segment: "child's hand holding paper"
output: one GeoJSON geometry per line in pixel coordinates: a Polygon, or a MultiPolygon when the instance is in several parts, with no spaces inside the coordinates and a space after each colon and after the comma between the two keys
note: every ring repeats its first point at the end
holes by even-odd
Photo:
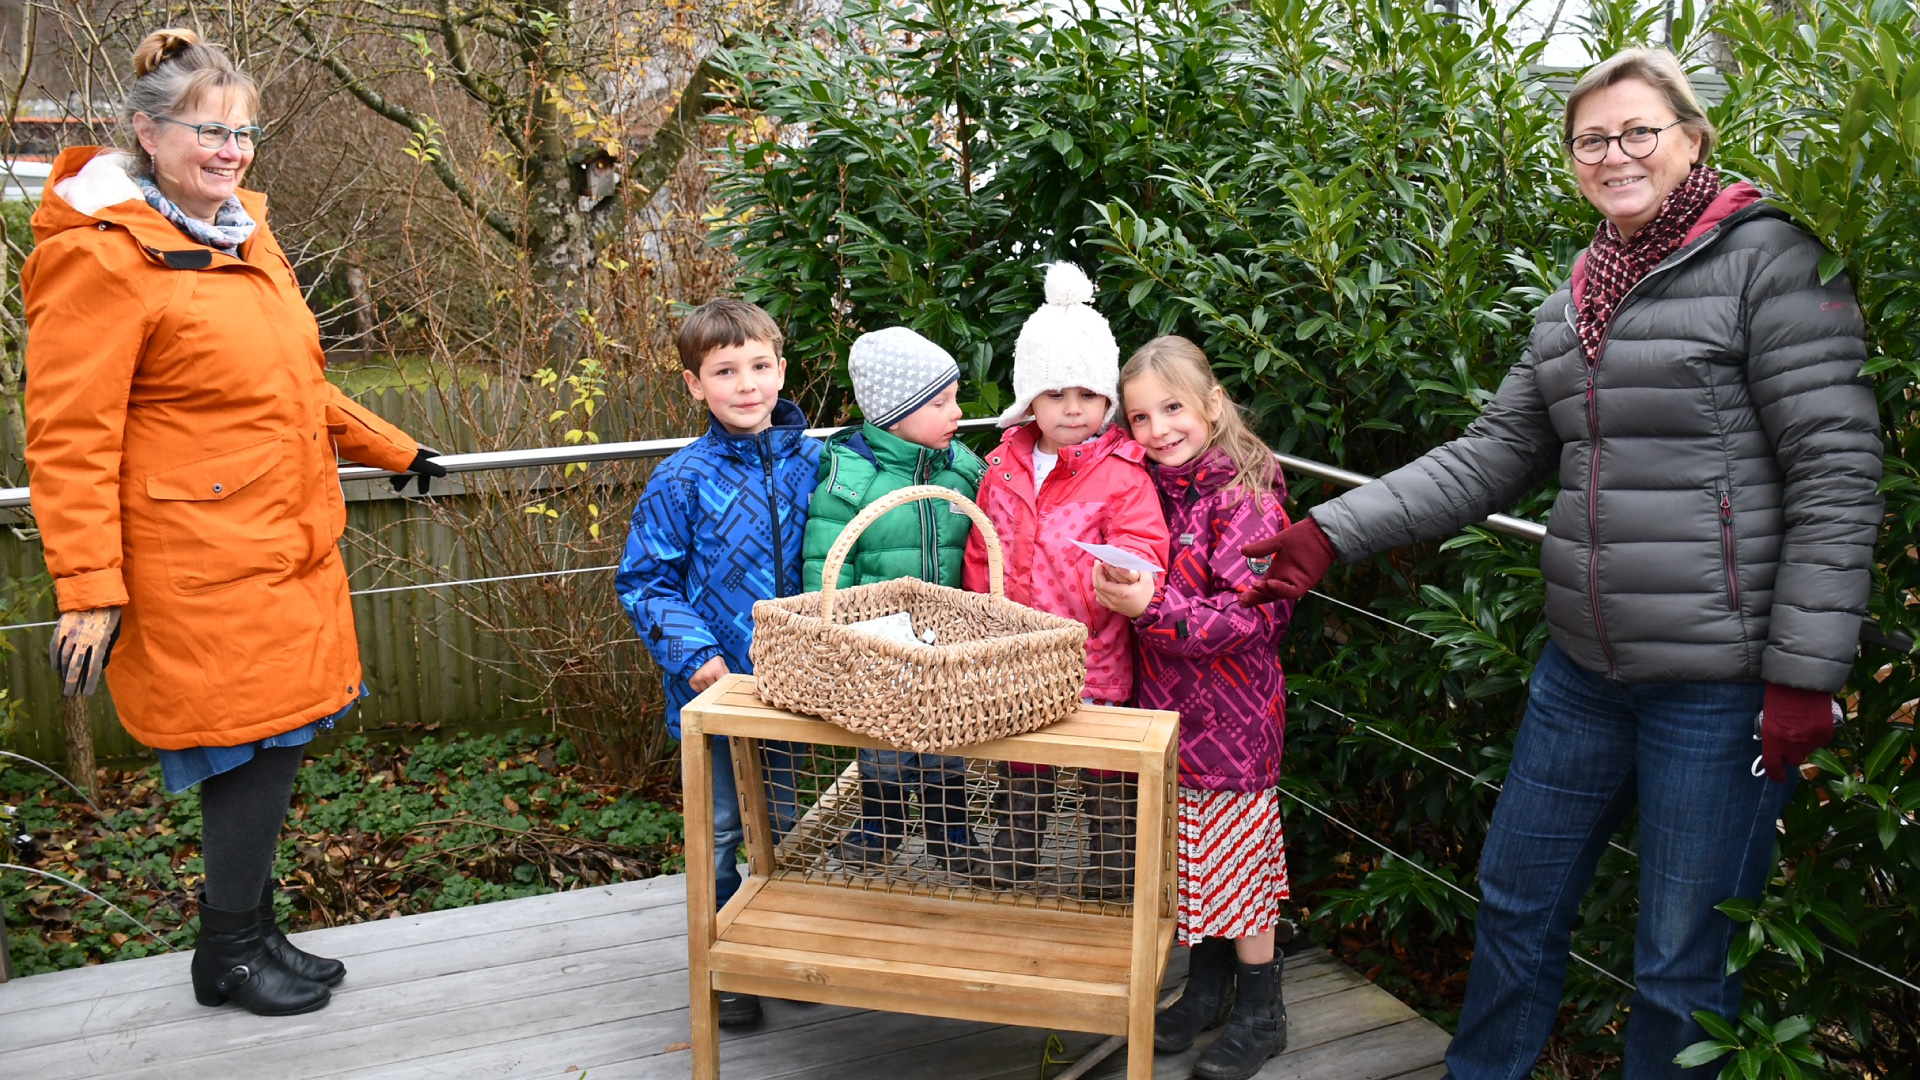
{"type": "Polygon", "coordinates": [[[1132,552],[1114,545],[1088,543],[1075,540],[1074,544],[1092,555],[1098,561],[1116,569],[1141,573],[1160,573],[1164,570],[1150,561],[1132,552]]]}
{"type": "Polygon", "coordinates": [[[1104,607],[1130,618],[1139,616],[1150,603],[1153,593],[1152,574],[1164,572],[1162,568],[1134,553],[1113,545],[1073,542],[1098,560],[1092,571],[1096,600],[1104,607]]]}

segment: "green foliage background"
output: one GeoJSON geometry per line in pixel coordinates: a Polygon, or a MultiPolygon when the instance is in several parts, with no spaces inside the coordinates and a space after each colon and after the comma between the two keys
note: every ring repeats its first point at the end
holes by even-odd
{"type": "MultiPolygon", "coordinates": [[[[1124,350],[1166,331],[1198,339],[1274,447],[1378,475],[1458,432],[1519,356],[1532,309],[1562,279],[1597,224],[1556,149],[1560,105],[1535,69],[1541,46],[1517,39],[1490,4],[1449,19],[1408,0],[1127,0],[1046,12],[993,0],[925,0],[897,8],[861,1],[799,38],[749,39],[726,55],[731,136],[717,162],[718,229],[740,260],[739,288],[786,324],[790,357],[809,381],[807,407],[823,419],[851,414],[844,354],[859,332],[902,322],[960,356],[975,414],[1001,407],[1017,326],[1040,300],[1040,262],[1071,258],[1093,274],[1124,350]]],[[[1288,791],[1331,816],[1289,807],[1290,853],[1297,881],[1323,881],[1320,927],[1369,918],[1401,942],[1465,940],[1474,905],[1446,883],[1468,886],[1544,630],[1534,545],[1478,529],[1335,574],[1326,592],[1437,638],[1433,642],[1319,600],[1302,605],[1285,658],[1295,695],[1289,718],[1288,791]]],[[[1694,67],[1725,66],[1718,165],[1771,191],[1828,245],[1860,291],[1889,441],[1886,521],[1872,612],[1885,628],[1913,633],[1920,495],[1913,391],[1920,372],[1920,18],[1913,0],[1730,1],[1703,12],[1677,5],[1670,40],[1694,67]]],[[[1733,959],[1748,969],[1749,1017],[1713,1028],[1701,1061],[1727,1050],[1737,1076],[1794,1076],[1807,1069],[1911,1079],[1920,1069],[1920,996],[1833,949],[1920,982],[1920,837],[1912,703],[1920,694],[1913,655],[1867,645],[1848,694],[1856,714],[1787,813],[1781,871],[1762,906],[1728,910],[1748,928],[1733,959]]],[[[1567,993],[1574,1043],[1616,1053],[1627,992],[1603,971],[1631,978],[1637,864],[1612,851],[1586,904],[1567,993]]],[[[1666,7],[1597,3],[1583,33],[1595,57],[1664,37],[1666,7]]],[[[1553,494],[1542,490],[1513,511],[1539,517],[1553,494]]],[[[1301,483],[1293,496],[1308,505],[1333,489],[1301,483]]]]}

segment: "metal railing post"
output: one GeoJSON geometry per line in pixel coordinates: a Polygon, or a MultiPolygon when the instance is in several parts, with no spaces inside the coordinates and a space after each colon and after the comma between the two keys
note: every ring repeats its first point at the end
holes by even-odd
{"type": "Polygon", "coordinates": [[[12,972],[10,960],[10,947],[6,931],[5,920],[6,909],[4,899],[0,897],[0,985],[10,981],[12,977],[12,972]]]}

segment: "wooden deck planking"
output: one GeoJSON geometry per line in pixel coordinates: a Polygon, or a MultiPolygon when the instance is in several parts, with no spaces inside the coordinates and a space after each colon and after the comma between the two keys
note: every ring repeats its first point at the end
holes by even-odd
{"type": "MultiPolygon", "coordinates": [[[[659,1080],[689,1073],[684,877],[673,877],[311,932],[297,938],[304,947],[349,961],[350,974],[327,1009],[301,1017],[258,1019],[231,1007],[207,1010],[192,1001],[184,953],[0,983],[0,1076],[56,1080],[157,1080],[274,1077],[278,1080],[582,1080],[659,1080]]],[[[747,1080],[996,1080],[1036,1076],[1050,1032],[1038,1029],[773,1001],[760,1027],[723,1033],[722,1075],[747,1080]]],[[[1323,952],[1290,957],[1285,978],[1293,1043],[1259,1075],[1277,1080],[1438,1080],[1446,1034],[1323,952]]],[[[1206,1039],[1192,1051],[1156,1059],[1155,1077],[1185,1078],[1206,1039]]],[[[1098,1035],[1058,1031],[1067,1058],[1076,1058],[1101,1041],[1098,1035]]],[[[1089,1074],[1096,1080],[1124,1075],[1124,1051],[1089,1074]]]]}

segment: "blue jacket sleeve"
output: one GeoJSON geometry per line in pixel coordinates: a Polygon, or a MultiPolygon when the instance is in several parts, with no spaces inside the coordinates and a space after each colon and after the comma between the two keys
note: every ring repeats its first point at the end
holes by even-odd
{"type": "Polygon", "coordinates": [[[683,486],[658,475],[650,481],[636,507],[615,584],[620,603],[646,646],[669,678],[687,678],[721,650],[715,634],[688,601],[689,576],[695,508],[687,505],[683,486]]]}

